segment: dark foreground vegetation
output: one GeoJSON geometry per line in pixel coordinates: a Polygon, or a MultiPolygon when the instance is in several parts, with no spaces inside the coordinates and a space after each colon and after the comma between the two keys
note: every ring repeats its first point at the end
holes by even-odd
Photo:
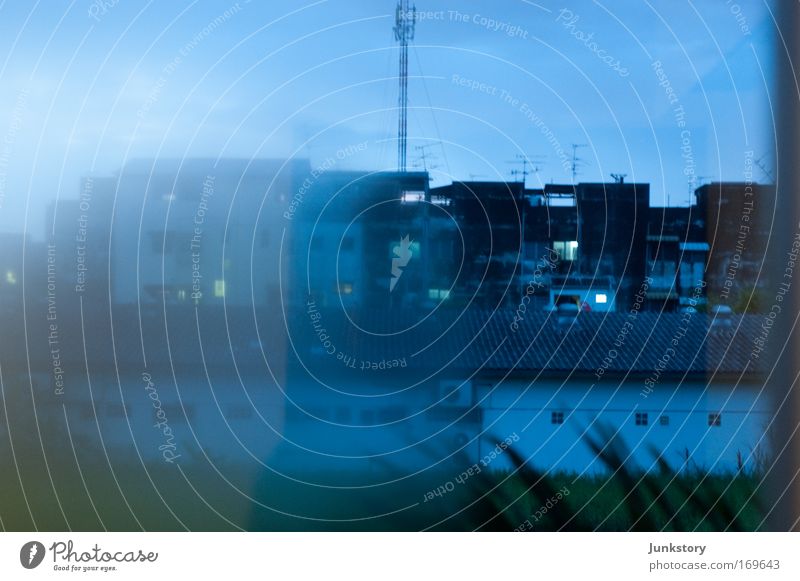
{"type": "Polygon", "coordinates": [[[187,459],[182,463],[133,463],[101,450],[72,449],[67,445],[48,448],[48,463],[43,462],[41,448],[16,446],[13,455],[6,438],[0,444],[0,523],[4,530],[402,530],[572,531],[753,531],[762,526],[760,475],[751,473],[711,474],[687,467],[676,474],[660,459],[647,474],[626,469],[624,460],[628,452],[607,436],[590,440],[607,471],[590,475],[540,472],[532,468],[509,447],[508,452],[514,468],[499,472],[486,470],[455,479],[469,463],[466,459],[412,476],[392,473],[389,467],[367,474],[308,473],[302,477],[288,477],[256,463],[246,468],[217,459],[187,459]]]}

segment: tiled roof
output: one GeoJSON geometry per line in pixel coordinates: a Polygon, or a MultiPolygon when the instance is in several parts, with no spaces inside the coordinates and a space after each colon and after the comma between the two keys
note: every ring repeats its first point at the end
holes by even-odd
{"type": "MultiPolygon", "coordinates": [[[[699,313],[668,313],[640,312],[634,316],[624,313],[584,313],[561,318],[556,312],[528,313],[514,326],[515,311],[511,309],[491,311],[474,309],[466,311],[439,311],[412,328],[420,317],[409,313],[359,313],[353,322],[336,313],[321,311],[321,324],[338,352],[372,362],[405,358],[408,365],[436,370],[448,367],[468,371],[580,372],[605,374],[650,373],[657,368],[662,373],[734,374],[761,370],[763,357],[753,356],[754,340],[759,336],[763,317],[756,315],[729,315],[716,317],[699,313]]],[[[293,333],[296,345],[305,345],[297,351],[302,358],[329,360],[309,320],[300,317],[293,333]]]]}
{"type": "MultiPolygon", "coordinates": [[[[439,309],[429,313],[406,310],[362,310],[345,313],[339,309],[318,309],[317,326],[324,338],[314,330],[314,322],[302,305],[284,316],[281,312],[255,313],[250,309],[170,310],[165,321],[162,312],[144,312],[140,322],[136,307],[115,309],[114,320],[90,311],[82,323],[77,316],[79,309],[64,304],[58,319],[61,362],[76,370],[118,367],[141,369],[146,354],[148,366],[198,367],[201,363],[220,369],[234,365],[265,370],[265,359],[272,368],[344,368],[345,360],[390,365],[392,361],[402,361],[395,371],[421,373],[424,377],[442,370],[471,374],[476,371],[495,373],[516,372],[593,373],[602,368],[605,375],[629,373],[648,374],[657,369],[662,373],[733,374],[762,372],[765,353],[754,358],[754,340],[761,336],[764,315],[728,315],[715,321],[712,315],[640,312],[635,318],[625,313],[584,313],[559,321],[558,313],[528,312],[514,326],[515,309],[439,309]]],[[[47,340],[48,325],[43,312],[29,314],[26,327],[23,317],[7,314],[0,362],[4,367],[21,366],[45,370],[52,366],[51,348],[47,340]]]]}

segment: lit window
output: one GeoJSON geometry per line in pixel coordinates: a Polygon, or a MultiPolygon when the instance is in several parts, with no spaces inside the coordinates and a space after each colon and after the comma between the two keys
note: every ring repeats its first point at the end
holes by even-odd
{"type": "Polygon", "coordinates": [[[445,300],[449,298],[450,294],[450,289],[429,289],[429,299],[445,300]]]}
{"type": "Polygon", "coordinates": [[[179,300],[185,300],[186,298],[186,291],[184,290],[179,290],[177,294],[179,300]]]}
{"type": "Polygon", "coordinates": [[[603,293],[596,293],[595,300],[596,304],[606,304],[608,300],[607,294],[603,293]]]}
{"type": "Polygon", "coordinates": [[[708,425],[710,426],[717,427],[721,426],[721,413],[717,412],[713,413],[708,413],[708,425]]]}
{"type": "Polygon", "coordinates": [[[401,200],[405,203],[411,203],[420,202],[424,200],[425,195],[423,191],[403,191],[401,200]]]}
{"type": "Polygon", "coordinates": [[[12,284],[12,285],[17,283],[17,281],[16,276],[14,272],[9,270],[6,274],[6,279],[7,283],[12,284]]]}
{"type": "Polygon", "coordinates": [[[569,261],[574,261],[577,259],[578,247],[578,241],[553,241],[553,249],[559,256],[560,260],[569,261]]]}
{"type": "Polygon", "coordinates": [[[649,421],[648,417],[648,413],[644,412],[640,413],[637,412],[635,415],[635,425],[640,426],[647,426],[649,421]]]}
{"type": "Polygon", "coordinates": [[[225,296],[225,280],[215,280],[214,293],[215,297],[220,298],[225,296]]]}
{"type": "Polygon", "coordinates": [[[669,416],[663,415],[659,417],[659,421],[661,426],[668,426],[670,422],[670,420],[669,416]]]}
{"type": "Polygon", "coordinates": [[[551,413],[551,424],[563,424],[564,422],[564,412],[559,411],[555,411],[551,413]]]}
{"type": "Polygon", "coordinates": [[[345,282],[343,283],[339,283],[337,290],[339,294],[347,295],[352,294],[353,290],[353,283],[345,282]]]}

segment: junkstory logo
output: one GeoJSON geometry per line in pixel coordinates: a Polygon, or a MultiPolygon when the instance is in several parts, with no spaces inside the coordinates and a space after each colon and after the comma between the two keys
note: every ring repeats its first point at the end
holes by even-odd
{"type": "Polygon", "coordinates": [[[407,235],[401,239],[399,246],[393,246],[393,253],[390,286],[390,293],[392,292],[403,273],[402,269],[407,266],[412,257],[410,236],[407,235]]]}
{"type": "Polygon", "coordinates": [[[33,569],[40,565],[44,558],[46,553],[44,545],[37,541],[30,541],[23,545],[20,551],[20,561],[22,566],[27,569],[33,569]]]}

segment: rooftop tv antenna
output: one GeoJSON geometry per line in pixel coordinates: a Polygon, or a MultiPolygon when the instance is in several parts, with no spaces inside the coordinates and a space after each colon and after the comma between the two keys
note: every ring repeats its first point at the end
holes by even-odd
{"type": "Polygon", "coordinates": [[[572,148],[572,152],[571,169],[573,186],[576,182],[576,178],[578,174],[578,168],[584,163],[584,159],[577,157],[577,150],[583,147],[587,147],[587,144],[576,144],[574,142],[571,146],[572,148]]]}
{"type": "Polygon", "coordinates": [[[408,97],[408,42],[414,39],[416,15],[416,6],[409,9],[408,0],[399,0],[396,9],[396,23],[394,29],[395,40],[400,43],[399,72],[399,84],[398,107],[399,111],[398,128],[398,172],[405,172],[407,167],[407,119],[408,97]]]}
{"type": "Polygon", "coordinates": [[[515,180],[524,184],[528,175],[532,172],[538,174],[541,169],[541,160],[547,156],[539,155],[530,156],[519,154],[517,153],[515,161],[508,161],[507,163],[520,165],[522,169],[513,169],[510,173],[515,179],[515,180]],[[521,179],[517,179],[515,178],[521,177],[521,179]],[[532,169],[529,170],[529,165],[532,169]]]}
{"type": "Polygon", "coordinates": [[[415,165],[415,167],[422,167],[426,172],[430,169],[435,169],[441,167],[438,165],[433,165],[429,164],[429,160],[437,158],[434,154],[428,153],[429,148],[436,146],[440,144],[427,144],[423,145],[415,146],[415,150],[419,151],[415,165]]]}
{"type": "Polygon", "coordinates": [[[624,182],[625,177],[627,177],[627,174],[612,173],[610,174],[615,183],[619,184],[623,184],[624,182]]]}
{"type": "Polygon", "coordinates": [[[755,164],[762,172],[768,179],[771,183],[775,183],[775,177],[773,172],[764,160],[768,156],[764,155],[754,161],[755,164]]]}

